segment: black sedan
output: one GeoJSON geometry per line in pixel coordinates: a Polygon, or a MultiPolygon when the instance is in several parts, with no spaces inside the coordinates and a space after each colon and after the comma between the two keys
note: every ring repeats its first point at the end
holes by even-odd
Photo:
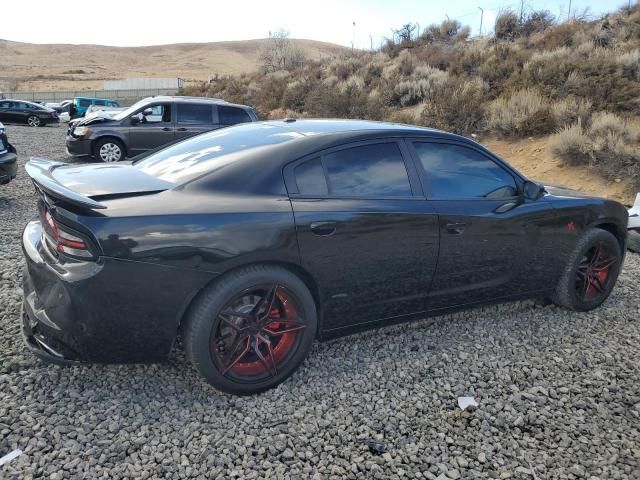
{"type": "Polygon", "coordinates": [[[28,224],[22,237],[25,256],[23,331],[29,350],[49,361],[139,362],[165,359],[180,332],[189,358],[208,382],[224,391],[242,394],[257,392],[280,384],[302,363],[315,338],[325,339],[368,328],[485,303],[533,297],[547,298],[571,310],[588,310],[599,306],[610,294],[623,262],[627,211],[618,203],[532,182],[502,160],[472,140],[435,130],[392,124],[356,121],[287,120],[240,125],[204,134],[127,163],[78,166],[33,159],[26,166],[39,196],[39,219],[28,224]]]}
{"type": "Polygon", "coordinates": [[[12,179],[16,177],[17,169],[17,156],[15,148],[10,144],[6,135],[6,130],[2,123],[0,123],[0,185],[9,183],[12,179]]]}
{"type": "Polygon", "coordinates": [[[58,114],[55,110],[36,103],[20,100],[2,99],[0,102],[0,121],[7,123],[25,124],[34,127],[42,127],[48,124],[59,122],[58,114]]]}

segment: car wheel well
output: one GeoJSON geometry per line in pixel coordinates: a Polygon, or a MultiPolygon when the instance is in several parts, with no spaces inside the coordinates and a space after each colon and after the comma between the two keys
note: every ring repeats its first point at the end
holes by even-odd
{"type": "Polygon", "coordinates": [[[625,239],[624,233],[616,224],[612,223],[603,223],[595,225],[593,227],[603,230],[607,231],[613,235],[617,239],[621,249],[624,253],[625,244],[624,246],[624,237],[625,239]]]}
{"type": "Polygon", "coordinates": [[[104,135],[92,140],[91,145],[91,152],[95,155],[96,155],[95,148],[96,148],[96,144],[101,141],[107,139],[111,139],[116,141],[121,145],[122,145],[124,151],[124,155],[123,160],[128,154],[127,147],[125,143],[123,140],[116,136],[112,135],[104,135]]]}
{"type": "Polygon", "coordinates": [[[285,262],[273,261],[275,262],[259,262],[240,265],[232,269],[226,271],[221,275],[207,282],[189,301],[187,305],[183,310],[178,327],[178,333],[181,333],[191,310],[196,304],[207,289],[217,281],[222,276],[246,267],[258,265],[280,267],[288,270],[292,273],[300,278],[309,290],[315,302],[318,316],[318,331],[316,335],[319,333],[322,324],[320,296],[318,286],[312,275],[302,267],[296,264],[285,262]]]}

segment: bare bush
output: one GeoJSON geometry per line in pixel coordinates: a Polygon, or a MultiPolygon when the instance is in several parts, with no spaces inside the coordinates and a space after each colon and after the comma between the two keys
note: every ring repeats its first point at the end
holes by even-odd
{"type": "Polygon", "coordinates": [[[258,60],[261,71],[266,72],[274,72],[279,70],[296,68],[302,66],[306,59],[303,51],[293,42],[289,38],[289,32],[284,29],[280,29],[274,33],[270,33],[269,38],[265,44],[258,53],[258,60]]]}
{"type": "Polygon", "coordinates": [[[484,113],[483,106],[487,85],[478,78],[467,80],[453,78],[437,89],[432,100],[426,103],[421,114],[421,122],[426,126],[437,128],[463,134],[476,131],[480,128],[484,113]]]}
{"type": "Polygon", "coordinates": [[[544,134],[553,131],[556,127],[549,102],[537,92],[533,90],[527,89],[518,91],[506,98],[501,97],[490,103],[488,107],[486,124],[489,131],[505,136],[520,136],[544,134]]]}

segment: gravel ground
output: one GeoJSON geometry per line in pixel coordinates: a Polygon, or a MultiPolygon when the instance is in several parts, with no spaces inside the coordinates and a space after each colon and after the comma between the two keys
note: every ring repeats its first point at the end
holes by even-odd
{"type": "MultiPolygon", "coordinates": [[[[23,349],[19,326],[21,264],[20,238],[22,227],[34,213],[34,192],[21,169],[19,178],[0,191],[0,456],[19,447],[25,453],[0,468],[0,478],[113,478],[284,478],[288,479],[319,478],[401,479],[405,478],[640,479],[640,255],[629,253],[619,283],[605,306],[591,313],[571,313],[553,306],[539,307],[528,301],[475,310],[385,329],[315,345],[303,367],[279,388],[257,396],[240,398],[222,394],[202,382],[178,349],[166,365],[45,367],[23,349]],[[481,405],[474,411],[460,411],[455,402],[460,395],[474,395],[481,405]],[[370,451],[366,440],[378,439],[387,450],[379,456],[370,451]]],[[[19,150],[21,166],[31,154],[64,160],[64,128],[8,127],[9,138],[19,150]]]]}

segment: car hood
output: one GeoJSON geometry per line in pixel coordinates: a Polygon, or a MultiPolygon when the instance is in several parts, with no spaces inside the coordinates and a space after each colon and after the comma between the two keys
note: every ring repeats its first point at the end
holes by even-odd
{"type": "Polygon", "coordinates": [[[556,185],[551,185],[543,184],[546,191],[550,194],[555,196],[564,197],[580,197],[582,198],[591,196],[568,187],[556,185]]]}
{"type": "Polygon", "coordinates": [[[117,123],[111,116],[102,112],[101,114],[100,112],[94,116],[77,119],[71,121],[70,125],[74,127],[81,126],[86,126],[91,124],[100,123],[102,124],[107,123],[117,123]]]}

